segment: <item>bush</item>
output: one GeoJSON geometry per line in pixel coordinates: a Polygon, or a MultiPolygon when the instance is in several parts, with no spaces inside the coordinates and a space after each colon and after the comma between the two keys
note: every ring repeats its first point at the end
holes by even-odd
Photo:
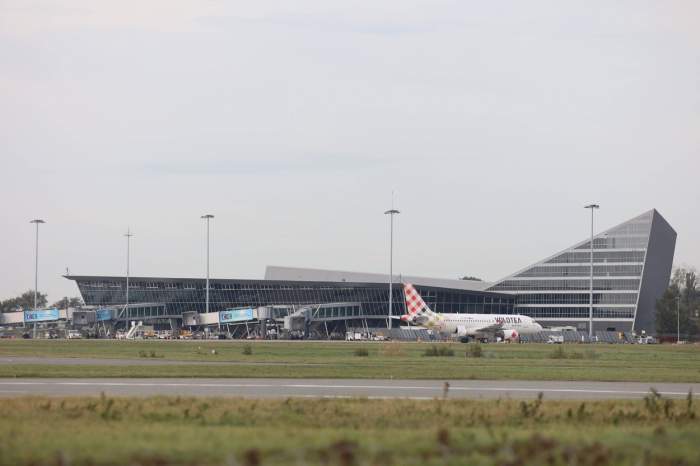
{"type": "Polygon", "coordinates": [[[354,355],[360,357],[365,357],[369,356],[369,351],[365,348],[358,348],[354,350],[354,355]]]}
{"type": "Polygon", "coordinates": [[[535,400],[530,403],[523,401],[520,403],[521,417],[526,418],[532,418],[536,417],[540,408],[542,404],[543,396],[543,392],[539,392],[536,400],[535,400]]]}
{"type": "Polygon", "coordinates": [[[248,344],[246,344],[243,346],[242,353],[244,355],[252,355],[253,353],[252,345],[248,344]]]}
{"type": "Polygon", "coordinates": [[[423,356],[434,357],[445,357],[454,356],[454,350],[446,346],[441,346],[433,345],[426,349],[423,356]]]}
{"type": "Polygon", "coordinates": [[[482,348],[480,344],[470,344],[468,349],[465,354],[465,357],[480,358],[483,356],[483,352],[482,348]]]}
{"type": "Polygon", "coordinates": [[[548,356],[552,359],[566,359],[567,357],[566,353],[563,348],[562,346],[557,346],[557,348],[548,356]]]}

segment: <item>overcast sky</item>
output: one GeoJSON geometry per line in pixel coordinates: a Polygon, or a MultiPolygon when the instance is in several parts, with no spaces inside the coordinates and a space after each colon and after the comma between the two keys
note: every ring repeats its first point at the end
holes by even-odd
{"type": "Polygon", "coordinates": [[[132,276],[203,276],[205,268],[203,213],[216,214],[213,226],[213,277],[262,278],[266,264],[383,272],[388,267],[388,210],[394,188],[397,208],[395,270],[405,274],[455,278],[469,273],[493,281],[585,238],[590,225],[585,203],[599,202],[595,230],[605,229],[656,207],[679,233],[674,263],[700,265],[700,3],[696,0],[563,1],[559,0],[505,1],[425,0],[335,2],[326,0],[269,1],[3,0],[0,4],[0,155],[3,176],[0,186],[0,299],[34,287],[34,231],[28,220],[41,218],[39,287],[54,299],[79,293],[73,283],[60,277],[68,267],[73,274],[125,274],[126,227],[132,228],[132,276]]]}

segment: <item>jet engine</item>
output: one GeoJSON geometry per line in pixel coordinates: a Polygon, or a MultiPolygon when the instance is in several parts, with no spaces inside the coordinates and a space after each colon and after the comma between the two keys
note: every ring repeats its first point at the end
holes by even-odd
{"type": "Polygon", "coordinates": [[[467,328],[464,326],[457,326],[456,330],[455,331],[456,336],[460,337],[464,337],[467,336],[467,328]]]}
{"type": "Polygon", "coordinates": [[[514,329],[505,329],[502,331],[503,335],[502,336],[503,340],[512,341],[516,341],[519,337],[519,333],[514,329]]]}

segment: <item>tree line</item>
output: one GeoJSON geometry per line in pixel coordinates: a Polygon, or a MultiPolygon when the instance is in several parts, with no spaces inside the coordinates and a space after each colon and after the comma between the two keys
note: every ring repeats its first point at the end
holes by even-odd
{"type": "Polygon", "coordinates": [[[656,309],[656,330],[658,335],[675,335],[680,327],[681,339],[697,336],[700,330],[698,325],[700,314],[700,287],[698,283],[696,269],[680,267],[674,270],[669,286],[657,302],[656,309]]]}
{"type": "MultiPolygon", "coordinates": [[[[34,290],[29,290],[16,297],[0,301],[0,312],[14,312],[24,310],[34,309],[34,290]]],[[[53,308],[64,309],[70,307],[78,307],[84,304],[81,298],[77,297],[64,297],[47,307],[53,308]]],[[[46,309],[48,302],[46,293],[37,292],[37,302],[36,307],[39,309],[46,309]]]]}

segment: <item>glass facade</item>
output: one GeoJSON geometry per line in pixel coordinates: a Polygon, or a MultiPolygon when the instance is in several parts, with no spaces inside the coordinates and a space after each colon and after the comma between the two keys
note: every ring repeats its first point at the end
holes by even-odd
{"type": "MultiPolygon", "coordinates": [[[[635,329],[653,332],[655,327],[655,305],[668,285],[677,233],[655,209],[643,214],[595,236],[592,247],[588,239],[496,282],[484,291],[466,289],[447,280],[425,279],[428,286],[413,283],[428,305],[435,311],[445,313],[475,313],[524,314],[543,321],[546,326],[562,323],[586,327],[589,316],[591,257],[593,251],[593,318],[605,329],[617,326],[621,330],[635,329]]],[[[388,285],[372,274],[349,273],[356,277],[346,280],[344,272],[292,269],[273,280],[232,280],[212,279],[210,287],[210,313],[230,308],[284,306],[295,310],[302,306],[315,308],[314,319],[371,319],[386,320],[388,313],[388,285]],[[310,273],[316,281],[307,281],[299,278],[310,273]]],[[[137,312],[147,318],[153,314],[166,318],[180,318],[183,312],[205,312],[205,279],[181,279],[152,277],[130,279],[130,304],[146,306],[137,312]]],[[[117,307],[125,303],[125,277],[70,276],[77,284],[87,305],[117,307]]],[[[404,315],[404,302],[401,286],[397,283],[394,289],[392,316],[404,315]]]]}
{"type": "MultiPolygon", "coordinates": [[[[334,304],[334,306],[321,306],[313,315],[318,318],[373,318],[385,320],[388,314],[388,285],[380,283],[358,283],[256,280],[231,280],[211,279],[210,284],[210,313],[232,308],[273,306],[280,305],[304,307],[309,306],[334,304]]],[[[163,317],[179,318],[183,312],[205,312],[206,283],[204,279],[130,278],[129,302],[133,304],[142,303],[160,303],[167,309],[163,317]]],[[[416,287],[430,306],[437,312],[514,314],[515,297],[504,293],[460,290],[416,285],[416,287]]],[[[124,304],[126,299],[126,282],[124,277],[69,277],[76,282],[86,305],[117,307],[124,304]]],[[[393,316],[399,316],[405,313],[402,287],[396,283],[393,289],[393,316]]]]}
{"type": "MultiPolygon", "coordinates": [[[[489,290],[513,293],[517,296],[515,311],[537,319],[557,321],[588,321],[590,304],[591,243],[589,239],[512,275],[494,284],[489,290]]],[[[635,317],[642,281],[655,211],[650,211],[629,221],[595,236],[593,240],[593,318],[625,322],[630,326],[635,317]]]]}

